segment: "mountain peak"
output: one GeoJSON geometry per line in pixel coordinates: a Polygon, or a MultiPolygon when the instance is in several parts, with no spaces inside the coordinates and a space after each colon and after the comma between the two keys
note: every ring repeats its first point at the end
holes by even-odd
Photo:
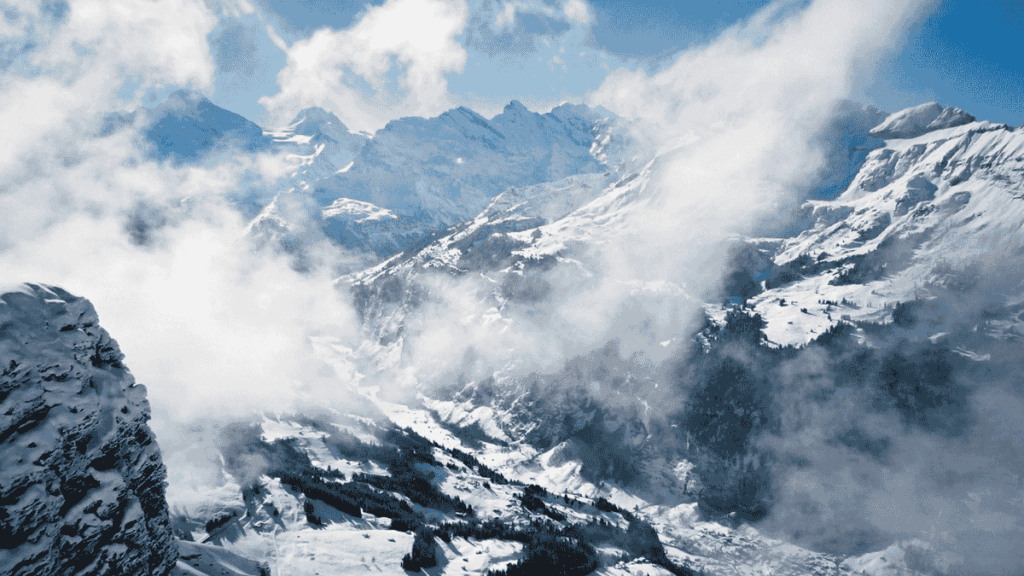
{"type": "Polygon", "coordinates": [[[289,126],[294,133],[309,136],[313,136],[319,132],[329,137],[336,139],[350,132],[344,123],[333,113],[319,107],[308,107],[299,112],[289,126]]]}
{"type": "Polygon", "coordinates": [[[173,92],[165,101],[155,108],[145,110],[145,137],[155,144],[154,154],[159,158],[175,157],[178,161],[185,160],[192,161],[197,160],[207,151],[219,144],[231,143],[241,145],[243,149],[253,151],[268,145],[269,139],[265,138],[260,127],[246,118],[217,106],[199,92],[184,89],[173,92]]]}
{"type": "Polygon", "coordinates": [[[527,108],[519,100],[512,100],[506,105],[501,113],[493,117],[490,122],[500,130],[506,129],[512,126],[523,126],[532,125],[538,121],[543,115],[531,111],[527,108]]]}
{"type": "Polygon", "coordinates": [[[486,124],[487,120],[475,111],[465,106],[460,106],[445,112],[439,116],[452,119],[457,117],[455,116],[460,116],[472,119],[475,122],[482,122],[486,124]]]}
{"type": "Polygon", "coordinates": [[[296,125],[306,123],[318,124],[333,123],[344,125],[335,114],[319,107],[308,107],[299,112],[291,124],[296,125]]]}
{"type": "Polygon", "coordinates": [[[504,107],[503,113],[512,112],[523,114],[529,114],[530,112],[520,101],[516,100],[512,100],[504,107]]]}
{"type": "Polygon", "coordinates": [[[871,134],[879,138],[896,139],[913,138],[932,131],[964,125],[976,121],[974,117],[959,108],[951,107],[945,107],[935,102],[929,102],[890,114],[883,122],[871,130],[871,134]]]}
{"type": "Polygon", "coordinates": [[[562,119],[574,117],[592,121],[602,119],[614,119],[618,117],[615,114],[602,106],[591,107],[585,104],[575,104],[566,102],[554,108],[549,112],[552,116],[562,119]]]}
{"type": "Polygon", "coordinates": [[[165,101],[164,106],[171,108],[194,108],[206,105],[212,105],[208,98],[200,92],[188,89],[180,89],[171,93],[165,101]]]}

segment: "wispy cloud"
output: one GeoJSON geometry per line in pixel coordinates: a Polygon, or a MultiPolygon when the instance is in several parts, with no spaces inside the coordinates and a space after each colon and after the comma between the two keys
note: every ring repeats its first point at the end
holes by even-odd
{"type": "Polygon", "coordinates": [[[564,358],[598,347],[613,338],[622,338],[624,354],[641,351],[653,358],[663,358],[667,349],[661,343],[694,330],[704,298],[710,297],[725,267],[727,248],[737,235],[756,233],[762,220],[793,201],[821,164],[815,138],[842,99],[847,98],[885,56],[898,48],[912,23],[923,16],[931,4],[923,1],[877,2],[855,6],[845,2],[826,0],[809,3],[776,3],[718,37],[713,43],[680,53],[673,64],[655,75],[618,69],[588,99],[634,121],[636,137],[660,151],[645,197],[620,215],[624,220],[615,226],[594,226],[595,237],[565,255],[573,260],[541,275],[552,288],[541,313],[525,313],[510,322],[476,322],[468,333],[463,318],[486,319],[490,304],[464,295],[489,289],[470,278],[464,290],[438,290],[439,301],[419,312],[430,317],[410,331],[410,342],[447,342],[445,355],[414,356],[409,363],[425,370],[445,357],[458,364],[465,349],[474,348],[479,366],[497,370],[510,365],[524,371],[553,366],[552,354],[564,358]]]}
{"type": "Polygon", "coordinates": [[[356,24],[345,30],[321,29],[307,39],[297,41],[287,48],[288,63],[278,75],[279,93],[259,99],[278,121],[288,121],[300,108],[318,106],[333,111],[350,129],[374,131],[395,117],[416,115],[425,116],[436,115],[453,106],[454,99],[448,91],[446,74],[463,72],[468,53],[455,38],[464,31],[469,9],[462,0],[390,0],[381,6],[370,8],[356,24]]]}
{"type": "Polygon", "coordinates": [[[331,289],[329,270],[303,275],[293,270],[288,256],[255,246],[246,235],[246,223],[229,201],[253,185],[271,183],[283,168],[274,158],[212,158],[200,167],[157,163],[146,156],[134,126],[108,136],[98,136],[105,117],[123,103],[119,95],[125,78],[136,79],[135,104],[148,89],[179,85],[210,88],[214,67],[207,39],[218,20],[202,1],[179,0],[104,2],[83,0],[49,16],[27,3],[12,8],[26,47],[0,80],[0,118],[6,124],[0,162],[0,266],[7,281],[52,282],[93,301],[105,326],[121,343],[138,381],[148,386],[158,425],[212,413],[230,415],[293,406],[326,378],[313,358],[308,336],[324,332],[342,339],[353,336],[357,321],[344,296],[331,289]]]}

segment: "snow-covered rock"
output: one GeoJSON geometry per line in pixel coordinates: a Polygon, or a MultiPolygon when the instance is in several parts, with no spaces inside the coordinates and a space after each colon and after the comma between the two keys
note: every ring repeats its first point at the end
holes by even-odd
{"type": "Polygon", "coordinates": [[[890,114],[883,122],[871,130],[871,134],[879,138],[896,139],[913,138],[932,131],[964,125],[975,121],[974,117],[958,108],[952,107],[944,107],[934,102],[931,102],[890,114]]]}
{"type": "Polygon", "coordinates": [[[114,340],[100,326],[92,304],[59,288],[28,284],[0,290],[0,504],[0,573],[14,575],[71,574],[166,574],[174,566],[178,552],[172,536],[164,493],[165,469],[154,437],[146,423],[150,416],[145,387],[135,383],[114,340]]]}
{"type": "Polygon", "coordinates": [[[169,576],[267,576],[271,574],[270,569],[266,564],[245,557],[218,546],[193,542],[177,541],[179,554],[177,562],[169,576]]]}
{"type": "Polygon", "coordinates": [[[949,569],[953,556],[928,542],[916,539],[893,544],[886,549],[848,558],[842,562],[841,566],[863,576],[926,576],[937,573],[946,574],[951,573],[949,569]]]}

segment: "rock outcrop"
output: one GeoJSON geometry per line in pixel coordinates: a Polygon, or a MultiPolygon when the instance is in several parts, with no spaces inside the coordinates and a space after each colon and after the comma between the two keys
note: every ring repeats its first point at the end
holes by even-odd
{"type": "Polygon", "coordinates": [[[166,473],[154,436],[147,424],[150,414],[145,387],[136,384],[115,341],[100,326],[92,304],[59,288],[28,284],[0,290],[0,573],[10,575],[81,575],[106,574],[165,575],[174,567],[179,552],[172,536],[164,493],[166,473]]]}

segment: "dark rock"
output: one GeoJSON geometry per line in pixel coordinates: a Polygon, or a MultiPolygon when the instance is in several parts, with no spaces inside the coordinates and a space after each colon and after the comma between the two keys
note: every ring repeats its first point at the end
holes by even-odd
{"type": "Polygon", "coordinates": [[[0,573],[10,575],[73,574],[117,574],[166,575],[176,563],[177,548],[172,535],[164,492],[166,472],[147,422],[150,416],[145,387],[135,383],[114,340],[99,326],[96,312],[88,301],[54,287],[24,285],[0,294],[0,365],[9,366],[0,377],[0,507],[0,573]]]}

